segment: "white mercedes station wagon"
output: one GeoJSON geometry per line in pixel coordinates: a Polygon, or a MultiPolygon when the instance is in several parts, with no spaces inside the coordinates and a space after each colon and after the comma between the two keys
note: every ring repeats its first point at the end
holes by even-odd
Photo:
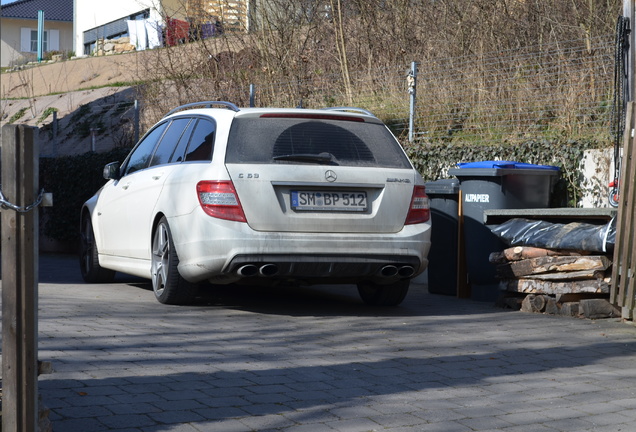
{"type": "Polygon", "coordinates": [[[146,133],[123,162],[110,163],[103,169],[107,183],[82,206],[80,270],[86,283],[109,282],[117,271],[150,279],[157,301],[167,304],[185,304],[193,301],[201,284],[355,284],[365,304],[393,306],[403,302],[412,278],[425,271],[430,243],[430,211],[423,180],[391,132],[377,117],[359,108],[340,107],[316,110],[304,109],[240,108],[229,102],[212,101],[189,104],[174,109],[146,133]]]}

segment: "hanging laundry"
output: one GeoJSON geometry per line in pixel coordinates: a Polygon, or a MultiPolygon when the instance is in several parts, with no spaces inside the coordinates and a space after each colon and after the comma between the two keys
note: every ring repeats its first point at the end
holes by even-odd
{"type": "Polygon", "coordinates": [[[190,26],[188,22],[172,18],[167,18],[166,39],[166,44],[169,46],[173,46],[178,44],[188,42],[189,28],[190,26]]]}
{"type": "Polygon", "coordinates": [[[212,37],[216,35],[216,26],[212,23],[205,23],[201,25],[201,35],[202,39],[206,39],[212,37]]]}
{"type": "Polygon", "coordinates": [[[130,43],[136,47],[136,50],[145,50],[148,45],[148,41],[145,23],[144,20],[127,20],[128,31],[130,38],[130,43]]]}
{"type": "Polygon", "coordinates": [[[163,46],[162,27],[160,23],[153,20],[148,19],[144,20],[148,41],[148,48],[152,49],[163,46]]]}
{"type": "Polygon", "coordinates": [[[130,44],[136,47],[137,43],[137,30],[136,26],[135,21],[129,20],[127,20],[128,34],[129,34],[130,44]]]}

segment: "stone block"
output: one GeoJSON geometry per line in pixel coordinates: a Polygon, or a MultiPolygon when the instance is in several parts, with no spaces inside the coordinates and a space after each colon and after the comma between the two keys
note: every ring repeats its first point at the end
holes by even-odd
{"type": "Polygon", "coordinates": [[[116,52],[120,52],[133,51],[136,49],[134,45],[130,44],[116,44],[114,47],[114,51],[116,52]]]}

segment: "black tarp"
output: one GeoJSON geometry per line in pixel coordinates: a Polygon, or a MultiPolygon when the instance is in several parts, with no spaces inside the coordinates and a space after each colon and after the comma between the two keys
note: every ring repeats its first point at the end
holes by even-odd
{"type": "Polygon", "coordinates": [[[521,218],[514,218],[499,225],[490,227],[491,231],[498,236],[506,243],[511,246],[530,246],[550,249],[575,250],[605,253],[613,251],[616,233],[615,218],[604,225],[599,225],[576,222],[564,224],[521,218]]]}

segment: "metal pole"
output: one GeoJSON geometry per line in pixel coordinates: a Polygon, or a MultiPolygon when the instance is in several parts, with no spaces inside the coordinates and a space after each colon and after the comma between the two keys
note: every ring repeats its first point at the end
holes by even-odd
{"type": "Polygon", "coordinates": [[[52,140],[54,148],[53,149],[53,154],[57,154],[57,144],[58,126],[57,111],[53,110],[52,131],[52,140]]]}
{"type": "Polygon", "coordinates": [[[629,20],[629,28],[633,30],[629,33],[629,47],[628,58],[626,67],[627,69],[626,73],[627,77],[625,100],[627,102],[634,100],[634,51],[635,47],[634,44],[636,40],[636,33],[633,29],[635,28],[634,21],[635,0],[623,0],[623,17],[628,18],[629,20]]]}
{"type": "Polygon", "coordinates": [[[96,151],[96,135],[99,129],[97,128],[90,128],[91,142],[91,151],[94,152],[96,151]]]}
{"type": "Polygon", "coordinates": [[[41,62],[43,58],[43,49],[44,27],[44,11],[39,9],[38,14],[38,24],[37,47],[37,62],[41,62]]]}
{"type": "Polygon", "coordinates": [[[417,65],[416,61],[411,63],[411,68],[407,77],[408,86],[408,90],[410,97],[409,124],[409,133],[408,137],[410,143],[414,141],[414,129],[415,115],[416,101],[417,79],[417,65]]]}
{"type": "Polygon", "coordinates": [[[249,89],[250,95],[250,107],[254,107],[255,99],[255,88],[254,84],[250,84],[250,91],[249,89]]]}
{"type": "Polygon", "coordinates": [[[135,100],[134,103],[134,143],[136,143],[139,141],[140,129],[139,121],[140,117],[138,100],[135,100]]]}

